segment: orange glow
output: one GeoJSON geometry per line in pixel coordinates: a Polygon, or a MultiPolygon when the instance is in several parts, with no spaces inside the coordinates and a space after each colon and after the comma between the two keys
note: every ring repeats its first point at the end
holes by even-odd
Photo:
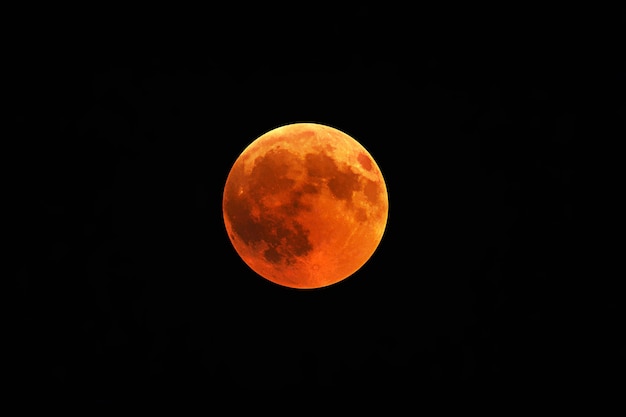
{"type": "Polygon", "coordinates": [[[251,269],[263,277],[279,285],[295,288],[318,288],[334,284],[353,274],[365,264],[377,248],[386,226],[388,211],[387,189],[379,167],[368,152],[355,140],[341,131],[324,125],[309,123],[297,123],[277,128],[259,137],[246,148],[233,165],[226,182],[223,198],[223,214],[227,233],[236,251],[251,269]]]}

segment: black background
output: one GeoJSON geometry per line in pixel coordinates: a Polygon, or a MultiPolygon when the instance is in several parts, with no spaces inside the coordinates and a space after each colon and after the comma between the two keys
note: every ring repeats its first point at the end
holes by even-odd
{"type": "Polygon", "coordinates": [[[98,407],[129,399],[156,401],[183,397],[189,400],[219,399],[222,394],[262,390],[313,397],[348,391],[372,393],[406,388],[414,394],[439,384],[490,384],[532,391],[540,387],[601,383],[618,376],[617,363],[625,357],[617,319],[624,309],[617,297],[616,276],[599,275],[584,246],[597,225],[590,225],[587,192],[597,188],[589,175],[593,156],[586,151],[594,141],[624,139],[624,69],[615,40],[624,23],[623,10],[479,8],[473,5],[462,8],[419,6],[404,10],[366,6],[321,10],[312,7],[270,10],[245,6],[183,11],[81,10],[75,18],[51,19],[44,10],[15,33],[14,83],[20,92],[12,105],[20,128],[11,151],[17,193],[16,294],[18,388],[28,394],[58,390],[57,399],[80,400],[98,407]],[[303,121],[325,123],[349,133],[370,151],[386,178],[390,202],[388,227],[377,252],[362,270],[338,285],[317,291],[293,291],[264,281],[239,260],[224,231],[220,197],[230,167],[244,147],[261,134],[283,124],[303,121]]]}

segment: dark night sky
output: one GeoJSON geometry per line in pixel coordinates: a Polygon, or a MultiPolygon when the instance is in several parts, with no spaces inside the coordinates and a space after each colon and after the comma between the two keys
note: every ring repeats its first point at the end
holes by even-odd
{"type": "Polygon", "coordinates": [[[315,394],[352,389],[373,393],[388,389],[419,390],[443,383],[508,385],[520,388],[583,380],[604,381],[616,376],[614,363],[625,353],[616,336],[618,304],[614,281],[602,276],[589,281],[590,261],[580,253],[584,234],[590,232],[583,193],[593,188],[579,137],[624,138],[624,69],[610,41],[624,22],[609,11],[437,9],[383,10],[373,6],[331,11],[292,10],[290,20],[263,10],[248,10],[245,19],[234,18],[236,10],[210,10],[100,22],[89,14],[67,26],[58,21],[48,30],[23,31],[23,40],[34,47],[20,50],[16,66],[21,94],[15,105],[20,131],[15,144],[20,236],[16,239],[19,388],[28,394],[57,387],[63,400],[71,391],[96,408],[134,397],[144,401],[182,396],[193,401],[249,389],[315,394]],[[324,123],[348,132],[370,151],[386,177],[390,200],[389,224],[379,249],[365,267],[343,283],[320,291],[297,291],[280,288],[256,276],[238,257],[227,238],[221,216],[221,194],[230,166],[248,143],[275,126],[300,121],[324,123]]]}

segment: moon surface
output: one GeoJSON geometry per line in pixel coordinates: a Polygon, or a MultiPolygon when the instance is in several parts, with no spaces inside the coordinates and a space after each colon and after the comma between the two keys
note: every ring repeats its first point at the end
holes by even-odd
{"type": "Polygon", "coordinates": [[[312,123],[296,123],[279,127],[264,134],[245,148],[232,167],[226,182],[223,195],[223,216],[228,235],[237,253],[250,268],[267,280],[286,287],[305,289],[325,287],[343,280],[359,270],[371,257],[380,243],[386,226],[388,213],[388,198],[387,189],[380,169],[368,151],[354,139],[340,130],[324,125],[312,123]]]}

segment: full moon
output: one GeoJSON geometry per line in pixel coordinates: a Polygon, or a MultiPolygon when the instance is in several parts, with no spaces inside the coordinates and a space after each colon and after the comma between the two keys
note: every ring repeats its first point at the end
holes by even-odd
{"type": "Polygon", "coordinates": [[[237,253],[252,270],[269,281],[286,287],[304,289],[321,288],[340,282],[360,269],[371,257],[380,243],[386,226],[388,213],[388,198],[387,189],[380,169],[368,151],[348,134],[329,126],[313,123],[296,123],[279,127],[260,136],[244,149],[231,168],[224,188],[222,210],[227,233],[237,253]]]}

